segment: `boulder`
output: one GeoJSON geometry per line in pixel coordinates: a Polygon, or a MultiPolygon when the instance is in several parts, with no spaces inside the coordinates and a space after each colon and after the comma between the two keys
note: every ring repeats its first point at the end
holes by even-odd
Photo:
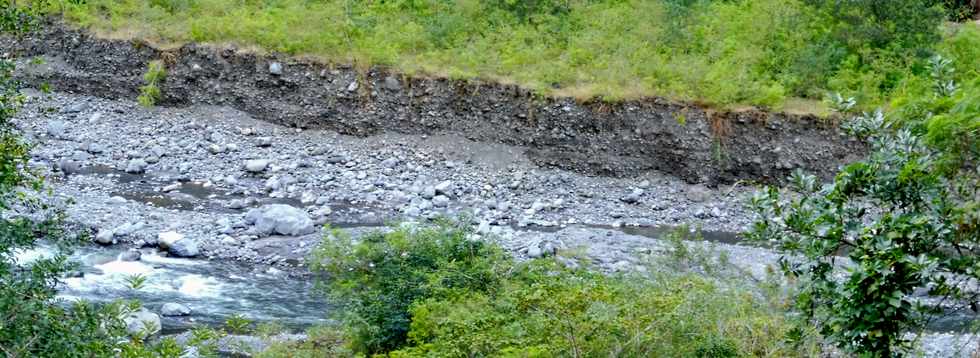
{"type": "Polygon", "coordinates": [[[190,308],[182,304],[176,303],[164,303],[161,308],[161,315],[166,317],[183,316],[187,316],[191,314],[190,308]]]}
{"type": "Polygon", "coordinates": [[[180,240],[184,239],[184,236],[174,231],[169,231],[157,234],[157,242],[159,247],[164,249],[168,249],[175,243],[180,240]]]}
{"type": "Polygon", "coordinates": [[[200,254],[200,249],[197,240],[185,238],[186,239],[179,240],[174,243],[168,248],[168,252],[173,255],[179,257],[194,257],[200,254]]]}
{"type": "Polygon", "coordinates": [[[249,210],[246,214],[245,218],[246,222],[254,226],[255,231],[259,234],[266,235],[277,234],[291,236],[296,236],[310,234],[315,231],[313,220],[304,210],[283,204],[269,204],[261,207],[249,210]]]}
{"type": "Polygon", "coordinates": [[[268,166],[269,166],[270,162],[269,160],[261,159],[250,160],[246,161],[245,166],[245,170],[252,173],[259,173],[265,171],[268,166]]]}
{"type": "Polygon", "coordinates": [[[126,325],[126,330],[128,335],[135,337],[135,336],[148,337],[160,332],[161,328],[161,320],[158,315],[145,309],[141,309],[127,315],[123,320],[126,325]]]}

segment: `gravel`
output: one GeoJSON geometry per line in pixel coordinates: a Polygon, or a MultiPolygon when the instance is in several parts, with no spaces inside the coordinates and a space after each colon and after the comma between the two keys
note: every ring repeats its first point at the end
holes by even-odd
{"type": "MultiPolygon", "coordinates": [[[[761,280],[780,255],[768,250],[724,243],[749,225],[752,217],[745,204],[755,188],[743,186],[705,187],[653,172],[626,178],[596,177],[534,166],[521,147],[481,143],[450,135],[382,134],[364,138],[345,136],[322,130],[297,130],[259,121],[231,108],[214,106],[146,109],[129,100],[109,100],[81,95],[27,91],[27,104],[14,121],[35,145],[32,164],[47,174],[55,203],[75,202],[64,206],[69,224],[92,231],[96,243],[157,246],[176,256],[229,259],[283,266],[297,266],[321,238],[320,223],[348,227],[352,234],[375,229],[383,223],[448,216],[469,219],[480,237],[491,237],[522,259],[580,251],[603,271],[643,270],[651,255],[663,254],[669,247],[657,238],[663,229],[688,224],[701,228],[746,276],[761,280]]],[[[356,80],[347,89],[358,91],[356,80]]]]}

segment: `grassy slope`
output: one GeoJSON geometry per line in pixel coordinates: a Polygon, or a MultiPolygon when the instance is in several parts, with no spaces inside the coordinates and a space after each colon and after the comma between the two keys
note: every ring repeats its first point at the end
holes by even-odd
{"type": "Polygon", "coordinates": [[[724,107],[754,105],[781,110],[823,113],[826,108],[819,102],[829,90],[860,96],[861,103],[882,103],[891,93],[895,84],[881,85],[912,73],[914,66],[889,59],[881,64],[861,64],[860,68],[829,68],[816,62],[813,42],[826,30],[812,20],[811,11],[797,0],[767,0],[704,2],[692,0],[626,0],[518,1],[515,6],[504,0],[323,1],[295,0],[242,1],[234,0],[89,0],[81,6],[66,0],[55,5],[66,18],[108,36],[141,38],[160,43],[178,44],[188,42],[232,43],[337,63],[354,63],[363,67],[377,64],[388,65],[406,73],[466,78],[481,78],[522,85],[547,95],[568,95],[580,98],[601,97],[608,100],[660,96],[724,107]]]}

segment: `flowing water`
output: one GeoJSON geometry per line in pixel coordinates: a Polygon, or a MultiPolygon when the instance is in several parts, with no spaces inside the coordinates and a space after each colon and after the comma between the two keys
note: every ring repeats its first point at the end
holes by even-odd
{"type": "MultiPolygon", "coordinates": [[[[183,304],[192,309],[192,315],[185,317],[162,317],[164,332],[179,332],[198,324],[219,325],[232,315],[241,314],[254,321],[275,321],[286,327],[297,329],[324,322],[328,307],[322,296],[315,290],[311,278],[291,276],[285,272],[266,266],[252,266],[234,262],[195,260],[160,256],[155,250],[143,250],[140,261],[124,261],[119,258],[121,253],[119,249],[88,246],[76,249],[71,258],[80,264],[81,277],[66,277],[59,289],[59,297],[69,301],[82,299],[94,302],[106,302],[118,299],[138,299],[150,310],[158,313],[162,305],[170,302],[183,304]],[[126,279],[140,274],[147,280],[139,290],[132,289],[126,279]]],[[[18,252],[17,258],[20,263],[54,255],[55,249],[43,246],[32,250],[18,252]]]]}

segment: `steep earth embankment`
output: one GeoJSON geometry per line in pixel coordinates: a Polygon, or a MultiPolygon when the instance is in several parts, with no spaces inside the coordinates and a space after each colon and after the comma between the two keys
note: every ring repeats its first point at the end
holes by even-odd
{"type": "Polygon", "coordinates": [[[333,66],[269,55],[260,55],[227,46],[188,45],[172,50],[159,50],[139,41],[105,40],[61,24],[49,24],[40,34],[24,39],[2,38],[0,44],[11,57],[45,56],[49,63],[24,71],[23,80],[35,86],[46,83],[59,90],[119,99],[136,97],[149,61],[164,60],[168,74],[162,86],[163,105],[176,106],[204,104],[232,106],[257,118],[292,127],[334,130],[343,134],[362,136],[385,132],[458,135],[475,141],[524,147],[529,158],[539,166],[559,168],[592,175],[631,176],[651,169],[676,176],[690,183],[721,184],[744,180],[769,182],[781,180],[797,167],[829,177],[838,166],[863,152],[861,145],[841,135],[836,128],[817,118],[760,111],[717,112],[694,105],[655,99],[617,103],[592,102],[581,103],[569,98],[542,98],[516,86],[460,80],[407,77],[378,68],[363,72],[344,66],[333,66]]]}

